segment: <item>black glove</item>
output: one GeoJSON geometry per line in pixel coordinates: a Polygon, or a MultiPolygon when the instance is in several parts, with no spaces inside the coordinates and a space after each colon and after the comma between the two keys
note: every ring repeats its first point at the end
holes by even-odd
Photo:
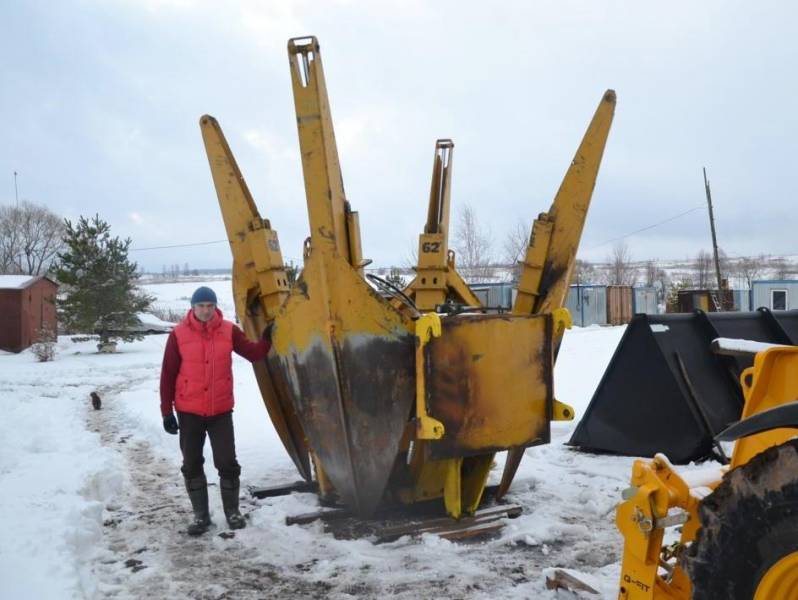
{"type": "Polygon", "coordinates": [[[163,426],[165,431],[170,434],[174,435],[178,433],[179,427],[176,418],[174,414],[169,414],[163,418],[163,426]]]}

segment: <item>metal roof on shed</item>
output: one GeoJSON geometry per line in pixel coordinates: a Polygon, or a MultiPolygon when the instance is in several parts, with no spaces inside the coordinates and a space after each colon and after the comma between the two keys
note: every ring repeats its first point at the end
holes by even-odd
{"type": "Polygon", "coordinates": [[[40,279],[46,279],[52,283],[56,283],[46,277],[42,276],[20,275],[0,275],[0,289],[23,289],[28,287],[40,279]]]}

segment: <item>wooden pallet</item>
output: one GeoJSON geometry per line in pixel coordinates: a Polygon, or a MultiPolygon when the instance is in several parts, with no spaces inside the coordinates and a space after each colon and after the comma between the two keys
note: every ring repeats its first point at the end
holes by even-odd
{"type": "Polygon", "coordinates": [[[475,512],[473,516],[463,517],[457,521],[447,517],[429,519],[400,525],[380,528],[377,532],[377,538],[379,542],[386,542],[395,540],[406,535],[414,536],[426,533],[436,535],[445,539],[454,540],[462,540],[494,533],[504,527],[504,518],[516,518],[523,512],[520,505],[505,504],[481,509],[475,512]]]}
{"type": "Polygon", "coordinates": [[[523,512],[519,505],[503,504],[480,509],[472,516],[463,517],[457,520],[447,517],[420,517],[412,515],[412,511],[402,516],[393,511],[391,516],[366,520],[358,519],[345,509],[341,508],[325,510],[286,517],[286,525],[302,525],[317,521],[323,522],[326,530],[340,538],[373,537],[377,543],[391,542],[404,536],[417,536],[427,533],[451,540],[464,540],[496,533],[503,527],[505,518],[516,518],[523,512]]]}

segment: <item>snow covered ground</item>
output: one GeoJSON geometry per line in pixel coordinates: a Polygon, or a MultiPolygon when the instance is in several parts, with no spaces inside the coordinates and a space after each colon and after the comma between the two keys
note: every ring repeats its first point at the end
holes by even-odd
{"type": "MultiPolygon", "coordinates": [[[[313,493],[243,502],[250,526],[228,537],[216,486],[210,488],[214,532],[196,540],[185,535],[190,508],[183,492],[177,437],[163,433],[158,405],[158,377],[166,336],[152,336],[140,342],[121,344],[118,355],[97,355],[93,342],[77,342],[61,336],[55,362],[38,364],[31,353],[0,353],[0,396],[3,400],[3,417],[0,421],[0,598],[259,598],[276,597],[373,598],[391,595],[400,598],[573,598],[577,596],[545,590],[545,568],[565,567],[578,572],[607,598],[615,598],[622,544],[614,526],[614,507],[628,481],[632,459],[579,454],[564,446],[576,423],[552,423],[552,444],[527,450],[509,498],[524,507],[524,515],[509,521],[499,536],[479,543],[456,544],[431,536],[378,545],[366,540],[337,540],[319,525],[285,526],[285,517],[318,509],[313,493]],[[88,394],[96,389],[102,398],[103,410],[92,411],[88,394]]],[[[237,406],[234,415],[243,486],[277,485],[299,479],[273,430],[258,393],[249,363],[235,356],[237,406]]],[[[583,412],[624,329],[593,327],[567,332],[555,374],[556,397],[583,412]]],[[[147,286],[162,306],[184,309],[198,281],[147,286]]],[[[226,316],[233,317],[230,282],[212,281],[226,316]]],[[[501,455],[491,478],[497,483],[504,463],[501,455]]],[[[209,459],[206,468],[211,483],[216,479],[209,459]]]]}

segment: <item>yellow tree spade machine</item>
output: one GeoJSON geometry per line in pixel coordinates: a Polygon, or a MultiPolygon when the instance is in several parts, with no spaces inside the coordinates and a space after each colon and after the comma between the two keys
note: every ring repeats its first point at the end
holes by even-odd
{"type": "Polygon", "coordinates": [[[679,599],[712,600],[798,600],[798,347],[719,338],[711,344],[716,354],[726,357],[755,359],[739,378],[745,396],[743,419],[716,435],[716,442],[735,442],[729,465],[716,469],[680,473],[662,453],[651,460],[638,460],[634,463],[631,485],[616,513],[616,523],[625,540],[619,598],[629,600],[679,599]]]}
{"type": "Polygon", "coordinates": [[[260,215],[216,119],[203,115],[200,126],[233,257],[233,290],[237,316],[251,339],[272,326],[273,349],[265,362],[254,366],[257,381],[273,425],[303,479],[316,481],[322,498],[336,498],[360,518],[372,515],[377,507],[442,498],[447,515],[457,518],[477,512],[496,451],[509,450],[499,494],[508,489],[526,447],[549,442],[551,420],[573,419],[573,410],[554,399],[553,368],[562,335],[571,322],[563,303],[615,107],[615,92],[605,92],[549,211],[535,219],[525,254],[517,298],[510,313],[492,313],[484,308],[457,271],[455,254],[448,246],[453,142],[441,139],[436,143],[427,219],[419,241],[416,277],[404,291],[365,274],[358,215],[345,196],[319,45],[314,37],[290,39],[288,51],[310,229],[303,251],[303,268],[293,286],[289,283],[276,230],[260,215]]]}

